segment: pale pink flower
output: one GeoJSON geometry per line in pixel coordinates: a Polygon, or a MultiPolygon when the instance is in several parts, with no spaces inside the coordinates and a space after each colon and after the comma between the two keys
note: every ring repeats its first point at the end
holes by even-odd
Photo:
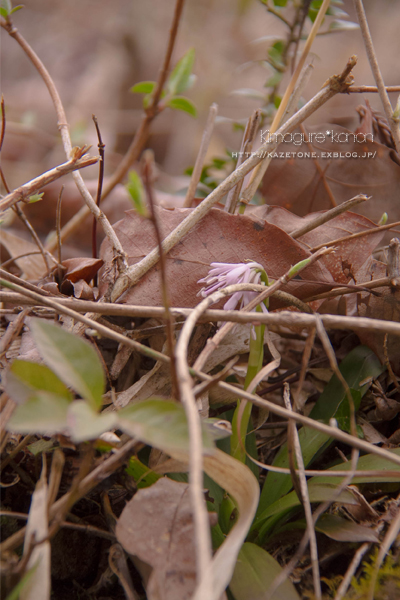
{"type": "MultiPolygon", "coordinates": [[[[212,267],[206,277],[198,281],[198,283],[204,283],[205,287],[200,290],[199,294],[204,298],[216,291],[231,285],[244,283],[261,284],[261,273],[264,269],[259,263],[253,262],[234,264],[213,262],[210,266],[212,267]]],[[[236,292],[228,299],[223,308],[226,310],[234,310],[240,302],[240,309],[245,306],[257,296],[258,292],[247,291],[242,292],[236,292]]],[[[261,306],[263,312],[269,312],[262,301],[261,306]]]]}

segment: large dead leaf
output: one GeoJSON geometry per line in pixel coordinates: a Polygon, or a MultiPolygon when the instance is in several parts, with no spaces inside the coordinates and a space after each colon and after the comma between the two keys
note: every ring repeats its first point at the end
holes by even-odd
{"type": "MultiPolygon", "coordinates": [[[[313,150],[319,156],[318,160],[335,199],[338,205],[358,193],[362,193],[373,197],[368,203],[356,210],[377,222],[385,210],[394,221],[400,220],[400,206],[398,202],[398,191],[400,184],[400,167],[389,158],[391,150],[380,143],[368,141],[360,143],[352,140],[354,134],[338,125],[323,124],[306,128],[308,133],[323,133],[326,140],[320,144],[313,142],[313,150]],[[321,157],[321,152],[332,153],[342,153],[344,158],[321,157]],[[332,141],[332,135],[327,131],[334,132],[334,136],[341,134],[340,141],[348,134],[348,142],[332,141]],[[359,154],[359,158],[345,158],[347,152],[359,154]],[[363,154],[370,152],[376,155],[372,158],[360,158],[363,154]]],[[[292,143],[282,143],[277,151],[294,152],[298,156],[286,159],[276,159],[272,161],[263,180],[261,191],[267,203],[278,204],[300,215],[304,215],[314,210],[328,209],[332,206],[320,175],[312,158],[305,158],[304,154],[311,151],[307,144],[296,145],[292,143]],[[303,152],[303,158],[298,154],[303,152]]],[[[358,139],[363,140],[362,134],[358,139]]]]}
{"type": "Polygon", "coordinates": [[[117,523],[116,534],[118,540],[129,554],[136,556],[153,568],[146,586],[148,600],[183,600],[191,597],[196,585],[196,559],[194,541],[194,528],[188,484],[179,483],[163,477],[149,488],[139,490],[125,507],[117,523]]]}
{"type": "MultiPolygon", "coordinates": [[[[293,265],[311,255],[301,244],[289,236],[280,228],[256,217],[250,217],[239,215],[231,215],[217,209],[213,209],[167,255],[167,276],[170,283],[170,298],[172,306],[193,307],[199,302],[197,295],[200,288],[197,281],[207,275],[211,262],[239,263],[249,259],[259,262],[264,266],[269,276],[274,279],[280,277],[293,265]]],[[[128,211],[124,219],[117,223],[114,228],[129,258],[129,263],[134,264],[138,262],[157,245],[152,223],[140,216],[134,211],[128,211]]],[[[121,302],[142,305],[160,306],[162,302],[159,267],[157,264],[152,270],[143,277],[137,285],[123,295],[121,302]]],[[[191,209],[181,209],[169,210],[158,208],[157,213],[163,238],[180,224],[191,209]]],[[[116,276],[109,242],[104,241],[99,254],[106,264],[100,272],[100,294],[104,292],[110,278],[116,276]]],[[[328,271],[318,262],[303,271],[301,276],[308,280],[330,282],[331,278],[328,271]]],[[[316,283],[299,287],[299,298],[326,290],[326,286],[320,286],[316,283]]]]}
{"type": "MultiPolygon", "coordinates": [[[[351,279],[356,279],[358,271],[370,257],[372,252],[382,239],[384,233],[379,231],[362,237],[342,242],[335,246],[335,252],[328,255],[322,259],[324,264],[330,272],[334,280],[338,283],[347,283],[351,279]]],[[[302,243],[309,249],[356,233],[375,229],[377,225],[364,216],[349,211],[332,219],[328,222],[301,236],[296,240],[302,243]]],[[[264,205],[252,208],[252,214],[264,219],[290,233],[313,220],[322,213],[311,213],[304,217],[300,217],[279,206],[264,205]]]]}

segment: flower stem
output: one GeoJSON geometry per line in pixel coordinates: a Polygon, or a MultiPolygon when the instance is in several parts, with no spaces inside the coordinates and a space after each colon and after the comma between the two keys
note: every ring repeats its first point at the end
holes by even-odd
{"type": "MultiPolygon", "coordinates": [[[[237,407],[234,414],[232,424],[231,449],[231,455],[245,464],[246,458],[245,444],[248,426],[250,419],[252,407],[252,403],[242,400],[238,400],[237,407]]],[[[251,382],[260,370],[262,368],[264,352],[263,344],[264,338],[265,325],[259,325],[254,327],[256,337],[250,336],[250,346],[248,366],[244,386],[245,391],[248,388],[251,382]]],[[[257,307],[256,311],[261,313],[261,308],[257,307]]]]}

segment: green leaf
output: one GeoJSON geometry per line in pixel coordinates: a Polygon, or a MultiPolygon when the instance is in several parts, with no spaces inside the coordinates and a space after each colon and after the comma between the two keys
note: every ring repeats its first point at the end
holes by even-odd
{"type": "Polygon", "coordinates": [[[149,487],[161,478],[162,476],[158,474],[153,471],[147,466],[140,461],[135,455],[129,459],[128,467],[126,469],[126,473],[132,477],[135,481],[136,485],[138,489],[149,487]]]}
{"type": "MultiPolygon", "coordinates": [[[[277,561],[263,549],[253,543],[245,542],[239,553],[232,579],[229,585],[229,589],[236,600],[263,600],[267,595],[270,586],[282,569],[277,561]]],[[[286,579],[271,597],[270,600],[300,600],[295,588],[289,579],[286,579]]]]}
{"type": "Polygon", "coordinates": [[[325,534],[327,536],[332,539],[343,542],[351,542],[355,543],[360,542],[371,542],[375,543],[379,542],[379,537],[377,533],[371,529],[340,517],[336,515],[328,514],[323,514],[318,520],[315,526],[315,530],[325,534]]]}
{"type": "Polygon", "coordinates": [[[138,174],[134,171],[130,171],[128,176],[129,180],[126,186],[126,188],[133,202],[134,207],[138,214],[144,217],[148,217],[148,212],[145,201],[145,193],[143,185],[141,179],[138,174]]]}
{"type": "Polygon", "coordinates": [[[38,561],[27,571],[26,571],[22,578],[8,595],[6,600],[20,600],[20,595],[31,579],[35,572],[39,564],[38,561]]]}
{"type": "Polygon", "coordinates": [[[151,94],[156,86],[156,82],[152,81],[144,81],[136,84],[130,88],[130,92],[135,93],[140,93],[151,94]]]}
{"type": "MultiPolygon", "coordinates": [[[[340,366],[340,370],[350,388],[360,392],[362,397],[368,389],[369,383],[361,384],[368,378],[375,378],[380,375],[383,369],[378,359],[368,347],[358,346],[345,357],[340,366]]],[[[345,391],[340,381],[333,375],[310,414],[311,418],[328,423],[330,418],[334,417],[340,405],[346,397],[345,391]]],[[[263,487],[258,510],[258,515],[262,514],[267,507],[278,500],[292,488],[292,481],[290,476],[269,471],[263,487]]],[[[299,432],[299,438],[305,467],[307,467],[316,456],[332,440],[329,436],[307,427],[303,427],[299,432]]],[[[283,444],[273,463],[276,466],[289,468],[287,444],[283,444]]]]}
{"type": "Polygon", "coordinates": [[[42,193],[37,193],[30,196],[29,195],[28,202],[30,204],[32,204],[42,200],[44,195],[43,191],[42,193]]]}
{"type": "Polygon", "coordinates": [[[187,113],[195,118],[197,117],[197,110],[194,104],[188,99],[184,97],[180,96],[176,96],[165,103],[167,107],[168,106],[173,109],[183,111],[187,113]]]}
{"type": "Polygon", "coordinates": [[[190,77],[195,58],[195,52],[192,47],[179,61],[173,70],[167,82],[167,91],[172,97],[187,90],[193,80],[190,77]]]}
{"type": "Polygon", "coordinates": [[[274,5],[278,7],[285,7],[287,4],[287,0],[273,0],[274,5]]]}
{"type": "Polygon", "coordinates": [[[7,373],[6,384],[6,390],[12,399],[19,404],[27,401],[35,392],[40,390],[50,392],[58,396],[61,396],[72,402],[72,396],[68,389],[60,379],[47,366],[36,363],[23,360],[15,360],[7,373]]]}
{"type": "MultiPolygon", "coordinates": [[[[366,471],[370,470],[377,471],[381,471],[381,474],[372,478],[367,476],[355,476],[352,480],[352,484],[394,482],[400,482],[400,466],[382,457],[377,456],[374,454],[368,454],[359,458],[357,465],[357,470],[361,470],[366,471]],[[397,476],[386,475],[384,471],[398,471],[399,475],[397,476]]],[[[334,478],[327,476],[320,476],[310,479],[310,485],[316,483],[330,483],[334,482],[337,485],[341,483],[344,478],[340,476],[334,478]]],[[[326,470],[330,472],[337,470],[340,471],[347,471],[351,470],[351,461],[338,464],[326,470]]],[[[400,448],[396,448],[388,451],[399,456],[400,456],[400,448]]]]}
{"type": "Polygon", "coordinates": [[[24,5],[19,5],[15,7],[14,7],[11,12],[10,14],[12,14],[24,8],[24,5]]]}
{"type": "Polygon", "coordinates": [[[41,319],[30,318],[28,323],[37,347],[44,360],[66,385],[70,387],[87,400],[93,409],[98,410],[102,405],[102,398],[105,382],[103,368],[95,350],[88,342],[54,324],[41,319]]]}
{"type": "Polygon", "coordinates": [[[117,420],[117,416],[115,412],[111,412],[98,414],[86,401],[78,400],[70,404],[68,411],[68,427],[71,438],[77,443],[84,441],[98,438],[103,433],[111,429],[115,428],[117,420]]]}
{"type": "MultiPolygon", "coordinates": [[[[302,505],[295,491],[292,491],[275,502],[265,509],[256,519],[254,525],[255,528],[268,518],[281,513],[283,514],[290,509],[302,505]]],[[[330,500],[333,496],[338,484],[329,482],[322,484],[317,484],[316,481],[313,485],[309,484],[308,487],[310,502],[324,502],[330,500]]],[[[336,500],[343,503],[357,505],[358,503],[351,492],[344,490],[336,500]]]]}
{"type": "Polygon", "coordinates": [[[39,391],[24,404],[17,407],[8,423],[7,427],[12,431],[29,434],[30,433],[39,433],[45,435],[51,435],[66,429],[67,423],[67,416],[70,403],[65,397],[58,396],[49,392],[39,391]]]}
{"type": "Polygon", "coordinates": [[[0,9],[0,13],[3,17],[7,18],[11,13],[12,9],[12,5],[10,0],[1,0],[0,9]]]}
{"type": "MultiPolygon", "coordinates": [[[[187,422],[185,412],[181,405],[172,401],[168,401],[160,399],[150,399],[143,402],[139,402],[128,406],[118,411],[118,427],[133,437],[137,438],[143,442],[156,447],[166,452],[173,450],[189,450],[189,438],[187,422]]],[[[203,428],[203,445],[206,450],[210,450],[214,448],[213,444],[206,430],[203,428]]]]}

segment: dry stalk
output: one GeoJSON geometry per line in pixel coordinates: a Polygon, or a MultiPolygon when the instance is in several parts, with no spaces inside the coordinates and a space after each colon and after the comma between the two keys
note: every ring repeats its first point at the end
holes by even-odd
{"type": "Polygon", "coordinates": [[[205,158],[207,153],[213,130],[218,110],[218,106],[216,104],[212,104],[209,110],[208,118],[206,123],[197,157],[195,163],[190,181],[183,206],[185,208],[190,208],[192,204],[198,184],[200,180],[202,170],[205,158]]]}
{"type": "Polygon", "coordinates": [[[394,117],[392,108],[379,66],[368,24],[362,0],[353,0],[354,5],[356,10],[365,47],[375,81],[388,123],[390,128],[397,153],[400,155],[400,138],[399,119],[394,117]]]}
{"type": "Polygon", "coordinates": [[[357,205],[368,200],[370,198],[362,194],[360,194],[355,197],[327,211],[293,231],[289,234],[292,238],[296,239],[315,229],[321,225],[331,220],[344,212],[350,210],[357,205]]]}
{"type": "MultiPolygon", "coordinates": [[[[278,130],[291,96],[295,88],[296,83],[300,75],[313,42],[327,10],[329,6],[330,0],[323,0],[322,4],[307,39],[298,63],[276,113],[270,128],[270,133],[274,133],[278,130]]],[[[242,200],[247,204],[255,194],[268,166],[270,161],[267,160],[257,166],[253,172],[249,183],[242,196],[242,200]]]]}
{"type": "MultiPolygon", "coordinates": [[[[304,509],[306,520],[308,536],[310,544],[310,552],[312,567],[314,590],[315,596],[317,600],[321,600],[322,595],[318,559],[318,553],[316,536],[306,477],[304,470],[304,463],[297,429],[291,419],[289,422],[290,433],[292,437],[298,469],[298,473],[300,489],[300,499],[304,509]]],[[[285,406],[289,411],[293,411],[290,399],[290,391],[289,384],[285,382],[283,395],[285,406]]]]}
{"type": "Polygon", "coordinates": [[[98,161],[98,157],[92,157],[84,154],[86,147],[81,148],[83,149],[78,149],[70,160],[44,173],[38,177],[17,188],[0,200],[0,211],[5,210],[19,202],[24,200],[41,189],[48,184],[71,172],[94,164],[98,161]]]}

